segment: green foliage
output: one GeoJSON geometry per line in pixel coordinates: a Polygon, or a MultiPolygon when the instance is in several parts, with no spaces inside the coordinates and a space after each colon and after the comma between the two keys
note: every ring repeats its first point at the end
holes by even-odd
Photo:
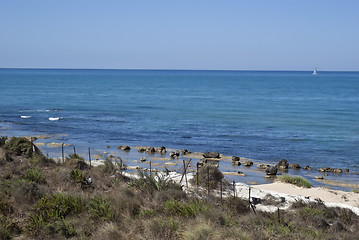
{"type": "Polygon", "coordinates": [[[111,213],[112,211],[110,202],[106,199],[103,198],[99,196],[95,196],[97,197],[91,199],[90,202],[89,213],[93,218],[98,219],[107,220],[111,218],[112,217],[111,213]]]}
{"type": "Polygon", "coordinates": [[[0,195],[0,215],[4,215],[4,216],[8,214],[9,210],[10,208],[11,210],[11,208],[6,199],[6,195],[5,197],[2,193],[2,195],[0,195]]]}
{"type": "Polygon", "coordinates": [[[29,162],[34,165],[38,165],[43,166],[41,165],[47,166],[51,164],[55,164],[55,163],[52,159],[48,158],[42,154],[37,154],[37,153],[32,155],[31,159],[29,159],[29,162]]]}
{"type": "Polygon", "coordinates": [[[31,182],[42,184],[46,183],[46,181],[45,177],[39,170],[35,169],[27,169],[23,177],[26,181],[31,182]]]}
{"type": "Polygon", "coordinates": [[[1,136],[0,139],[0,147],[4,146],[6,142],[7,139],[9,139],[5,136],[1,136]]]}
{"type": "Polygon", "coordinates": [[[71,179],[76,183],[85,184],[87,184],[86,178],[81,170],[75,169],[71,171],[70,174],[71,179]]]}
{"type": "Polygon", "coordinates": [[[156,191],[162,191],[171,189],[182,190],[181,186],[173,181],[173,180],[169,179],[168,176],[159,175],[158,173],[152,174],[146,173],[148,172],[139,171],[139,178],[137,179],[131,179],[129,183],[129,185],[138,189],[142,191],[147,191],[151,192],[156,191]]]}
{"type": "Polygon", "coordinates": [[[285,175],[281,175],[280,177],[279,175],[277,179],[282,182],[289,183],[295,185],[299,187],[310,188],[312,187],[312,184],[307,180],[301,177],[295,176],[285,175]]]}
{"type": "Polygon", "coordinates": [[[177,234],[176,232],[180,229],[180,224],[172,218],[155,218],[151,220],[149,224],[149,228],[151,232],[154,239],[178,239],[177,234]]]}
{"type": "Polygon", "coordinates": [[[52,195],[42,197],[35,205],[33,209],[28,218],[26,228],[29,234],[31,235],[35,234],[49,223],[62,220],[71,213],[78,214],[82,212],[85,208],[85,202],[83,198],[79,196],[72,196],[72,195],[56,193],[52,195]]]}
{"type": "Polygon", "coordinates": [[[5,143],[4,148],[10,152],[10,153],[15,154],[19,156],[23,156],[31,158],[35,153],[38,154],[42,154],[40,150],[29,140],[25,137],[12,137],[5,143]]]}
{"type": "Polygon", "coordinates": [[[184,202],[173,200],[169,200],[164,203],[164,212],[170,215],[174,215],[186,217],[193,217],[197,215],[198,213],[202,212],[206,212],[209,210],[209,206],[204,203],[200,201],[194,200],[187,203],[188,202],[184,202]]]}
{"type": "Polygon", "coordinates": [[[69,238],[74,236],[77,234],[74,225],[67,221],[67,220],[62,219],[57,221],[56,221],[46,226],[47,230],[51,232],[55,232],[62,236],[66,238],[69,238]]]}
{"type": "Polygon", "coordinates": [[[66,160],[75,159],[81,160],[85,161],[85,159],[77,154],[75,153],[69,154],[69,157],[66,158],[66,160]]]}
{"type": "Polygon", "coordinates": [[[211,164],[207,164],[201,167],[200,167],[198,171],[195,176],[191,179],[191,183],[194,185],[198,184],[197,183],[197,175],[198,177],[198,182],[199,186],[201,186],[207,189],[209,186],[209,189],[217,189],[219,185],[219,184],[223,179],[224,177],[222,173],[217,166],[215,166],[211,164]]]}
{"type": "Polygon", "coordinates": [[[230,210],[231,212],[236,213],[245,213],[249,211],[250,211],[248,203],[248,201],[241,198],[236,197],[232,196],[230,196],[224,200],[227,206],[230,210]]]}
{"type": "Polygon", "coordinates": [[[2,239],[6,240],[11,239],[11,235],[13,226],[14,225],[12,221],[8,216],[3,216],[5,215],[0,214],[0,239],[2,239]]]}

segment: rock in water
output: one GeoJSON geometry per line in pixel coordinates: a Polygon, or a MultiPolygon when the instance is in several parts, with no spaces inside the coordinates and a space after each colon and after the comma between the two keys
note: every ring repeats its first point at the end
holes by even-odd
{"type": "Polygon", "coordinates": [[[277,167],[273,166],[268,166],[270,167],[267,167],[265,171],[267,175],[276,175],[278,170],[277,167]]]}
{"type": "Polygon", "coordinates": [[[203,154],[203,157],[206,158],[219,158],[220,154],[217,152],[207,152],[203,154]]]}
{"type": "Polygon", "coordinates": [[[280,169],[288,169],[289,165],[287,160],[285,159],[283,159],[279,161],[276,165],[277,168],[280,169]]]}

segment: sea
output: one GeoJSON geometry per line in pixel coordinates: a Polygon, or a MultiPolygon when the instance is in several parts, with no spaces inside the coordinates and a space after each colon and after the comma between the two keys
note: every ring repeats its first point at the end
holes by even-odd
{"type": "MultiPolygon", "coordinates": [[[[311,71],[222,71],[182,70],[127,70],[69,69],[0,69],[0,135],[13,136],[35,136],[42,135],[51,136],[47,141],[55,141],[71,144],[84,152],[90,147],[95,152],[103,152],[106,146],[112,149],[119,145],[165,147],[169,149],[187,149],[194,152],[216,151],[224,155],[245,157],[264,163],[275,163],[284,158],[293,163],[315,168],[324,167],[350,169],[350,180],[359,184],[359,72],[320,72],[313,76],[311,71]]],[[[229,164],[226,169],[231,170],[229,164]]]]}

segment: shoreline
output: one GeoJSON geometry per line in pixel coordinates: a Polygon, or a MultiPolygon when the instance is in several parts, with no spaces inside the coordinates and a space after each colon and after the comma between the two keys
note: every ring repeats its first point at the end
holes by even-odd
{"type": "MultiPolygon", "coordinates": [[[[194,152],[185,155],[181,154],[178,157],[172,158],[168,155],[172,152],[182,152],[178,149],[166,149],[166,153],[161,154],[157,152],[151,153],[141,152],[137,151],[141,148],[145,149],[150,147],[138,146],[129,146],[131,150],[127,151],[122,150],[117,146],[106,146],[91,149],[91,154],[92,162],[103,160],[112,155],[121,158],[126,165],[133,171],[137,169],[149,169],[150,161],[153,169],[160,171],[169,170],[179,172],[183,166],[183,161],[187,161],[192,160],[192,163],[188,169],[188,173],[196,170],[196,163],[203,159],[203,153],[199,152],[194,152]],[[144,157],[146,161],[139,161],[144,157]]],[[[220,154],[220,157],[212,160],[219,163],[220,169],[228,181],[243,182],[253,186],[274,183],[275,177],[266,178],[265,170],[256,165],[263,164],[273,166],[274,164],[243,157],[240,157],[241,166],[232,165],[232,156],[227,156],[220,154]],[[247,167],[242,164],[246,161],[252,161],[253,165],[247,167]]],[[[310,181],[315,187],[321,187],[339,190],[344,190],[347,192],[359,190],[359,182],[355,182],[356,173],[349,172],[337,173],[320,172],[316,169],[306,170],[302,168],[298,170],[289,168],[288,170],[279,170],[278,175],[286,174],[290,175],[303,177],[310,181]],[[320,180],[316,179],[317,176],[321,176],[325,179],[320,180]]],[[[55,139],[51,136],[41,135],[33,142],[45,153],[50,153],[51,157],[61,157],[61,142],[54,142],[55,139]]],[[[68,141],[64,144],[65,150],[65,156],[74,152],[74,146],[68,141]]],[[[86,158],[89,154],[85,151],[79,149],[78,153],[86,158]]]]}

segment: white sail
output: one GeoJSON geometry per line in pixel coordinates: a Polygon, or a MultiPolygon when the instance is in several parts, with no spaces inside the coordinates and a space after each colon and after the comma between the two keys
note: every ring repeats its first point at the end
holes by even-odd
{"type": "Polygon", "coordinates": [[[318,73],[317,72],[317,68],[314,68],[313,75],[317,75],[318,73]]]}

